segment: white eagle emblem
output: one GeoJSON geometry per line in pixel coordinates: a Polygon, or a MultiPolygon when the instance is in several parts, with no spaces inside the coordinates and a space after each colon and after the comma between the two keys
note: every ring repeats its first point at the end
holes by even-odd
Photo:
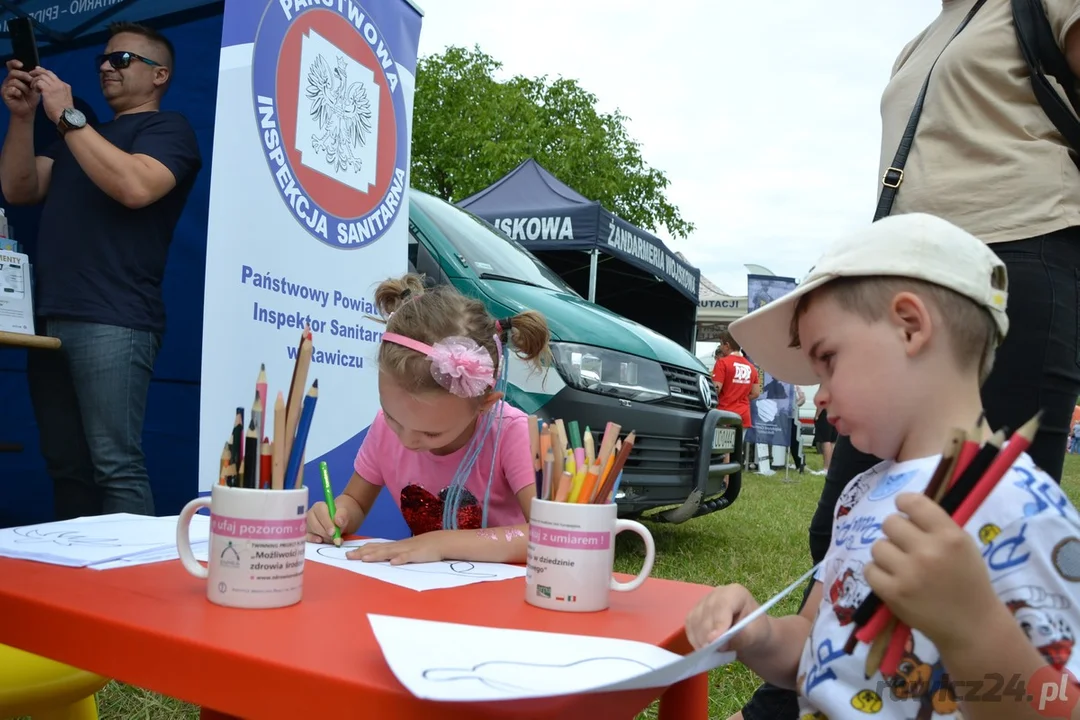
{"type": "Polygon", "coordinates": [[[359,172],[364,162],[355,154],[354,150],[365,145],[372,130],[372,109],[363,82],[348,83],[346,60],[338,56],[336,66],[332,72],[323,55],[319,53],[308,69],[306,94],[311,102],[310,117],[317,122],[322,135],[312,135],[312,149],[317,153],[324,153],[326,161],[337,171],[350,170],[359,172]]]}

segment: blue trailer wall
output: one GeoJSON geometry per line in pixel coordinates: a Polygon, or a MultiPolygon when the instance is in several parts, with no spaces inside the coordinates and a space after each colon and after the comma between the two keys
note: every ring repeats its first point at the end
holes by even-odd
{"type": "MultiPolygon", "coordinates": [[[[205,162],[174,236],[164,288],[168,317],[168,328],[155,370],[146,418],[145,445],[158,514],[174,514],[195,494],[204,267],[214,117],[222,16],[219,12],[164,29],[177,48],[177,70],[163,107],[183,111],[196,131],[205,162]]],[[[0,442],[23,444],[22,453],[0,453],[0,526],[52,520],[52,491],[40,455],[37,434],[25,380],[25,352],[7,349],[0,351],[0,442]]],[[[91,44],[42,57],[42,63],[72,86],[74,94],[89,104],[99,118],[105,121],[113,115],[101,96],[94,59],[104,40],[100,37],[91,44]]],[[[33,258],[36,248],[37,208],[6,208],[16,236],[33,258]]],[[[6,132],[8,113],[0,111],[0,132],[6,132]]],[[[47,139],[52,128],[45,127],[43,134],[47,139]]]]}

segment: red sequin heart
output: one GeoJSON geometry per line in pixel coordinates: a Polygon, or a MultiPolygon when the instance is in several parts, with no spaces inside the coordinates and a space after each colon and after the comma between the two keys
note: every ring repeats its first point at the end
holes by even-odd
{"type": "MultiPolygon", "coordinates": [[[[448,488],[443,488],[437,497],[418,485],[409,485],[402,489],[400,497],[400,509],[405,520],[414,536],[433,531],[443,529],[442,522],[446,496],[448,488]]],[[[482,510],[475,496],[468,489],[463,489],[457,516],[458,529],[477,529],[481,528],[482,510]]]]}

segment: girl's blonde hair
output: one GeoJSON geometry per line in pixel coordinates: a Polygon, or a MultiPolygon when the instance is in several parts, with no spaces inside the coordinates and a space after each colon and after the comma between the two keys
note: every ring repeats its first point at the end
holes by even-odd
{"type": "MultiPolygon", "coordinates": [[[[426,288],[422,277],[416,274],[407,274],[401,277],[384,280],[376,289],[374,298],[376,307],[386,321],[385,332],[398,334],[431,345],[450,337],[457,336],[470,338],[491,354],[497,378],[500,371],[500,359],[494,337],[498,333],[502,344],[508,344],[519,357],[542,369],[548,359],[550,332],[544,317],[536,311],[525,311],[509,318],[495,319],[480,301],[463,295],[450,285],[426,288]]],[[[387,373],[406,390],[416,393],[435,390],[447,392],[432,376],[430,357],[395,343],[383,342],[380,347],[378,361],[381,372],[387,373]]]]}

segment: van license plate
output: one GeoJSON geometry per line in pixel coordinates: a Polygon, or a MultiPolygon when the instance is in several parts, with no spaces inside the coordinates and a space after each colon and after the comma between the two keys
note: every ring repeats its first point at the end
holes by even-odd
{"type": "Polygon", "coordinates": [[[717,427],[714,432],[713,451],[720,451],[729,452],[734,450],[736,432],[734,427],[717,427]]]}

